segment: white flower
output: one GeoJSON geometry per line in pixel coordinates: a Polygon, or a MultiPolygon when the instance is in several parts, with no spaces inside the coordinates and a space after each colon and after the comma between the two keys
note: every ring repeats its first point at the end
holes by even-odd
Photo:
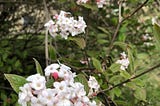
{"type": "Polygon", "coordinates": [[[96,1],[98,8],[103,8],[103,5],[106,5],[106,0],[96,0],[96,1]]]}
{"type": "Polygon", "coordinates": [[[76,4],[77,3],[78,4],[85,3],[86,3],[90,0],[77,0],[76,4]]]}
{"type": "Polygon", "coordinates": [[[158,22],[156,22],[157,17],[153,17],[151,21],[152,21],[152,25],[154,25],[158,22]]]}
{"type": "Polygon", "coordinates": [[[41,76],[40,74],[37,74],[29,76],[26,80],[30,82],[29,83],[32,89],[33,88],[35,90],[41,90],[45,88],[46,86],[45,85],[46,81],[44,76],[41,76]]]}
{"type": "Polygon", "coordinates": [[[144,42],[144,46],[145,45],[148,47],[155,45],[154,44],[150,42],[144,42]]]}
{"type": "Polygon", "coordinates": [[[50,21],[45,24],[45,26],[49,29],[49,33],[54,37],[58,35],[58,34],[63,38],[67,39],[70,34],[73,36],[83,33],[85,33],[85,29],[87,26],[84,20],[82,19],[84,18],[79,16],[78,19],[78,21],[74,19],[75,18],[69,16],[70,14],[69,12],[61,11],[59,15],[57,15],[54,17],[55,21],[50,20],[50,21]]]}
{"type": "Polygon", "coordinates": [[[49,27],[54,24],[56,24],[51,20],[50,20],[46,23],[45,24],[44,26],[46,27],[49,27]]]}
{"type": "Polygon", "coordinates": [[[41,102],[45,105],[49,106],[53,106],[53,104],[57,101],[55,96],[57,92],[55,89],[51,89],[49,88],[42,91],[42,92],[38,97],[41,102]]]}
{"type": "Polygon", "coordinates": [[[127,69],[129,64],[129,62],[128,58],[125,59],[117,60],[116,63],[121,64],[120,69],[123,70],[127,69]]]}
{"type": "Polygon", "coordinates": [[[49,29],[49,33],[52,34],[50,35],[54,37],[57,36],[58,28],[58,27],[53,20],[50,20],[43,26],[47,27],[48,31],[49,29]]]}
{"type": "Polygon", "coordinates": [[[40,75],[41,74],[36,74],[32,75],[28,77],[27,78],[26,80],[30,82],[38,81],[43,82],[45,82],[45,77],[40,75]]]}
{"type": "Polygon", "coordinates": [[[80,84],[82,83],[77,82],[71,85],[73,87],[75,94],[77,97],[81,97],[86,95],[86,91],[84,89],[84,85],[80,84]]]}
{"type": "MultiPolygon", "coordinates": [[[[95,101],[93,101],[89,103],[89,106],[97,106],[95,101]]],[[[98,105],[98,106],[102,106],[100,105],[102,104],[98,105]]]]}
{"type": "Polygon", "coordinates": [[[127,58],[127,56],[125,52],[124,52],[120,53],[120,54],[123,59],[127,58]]]}
{"type": "MultiPolygon", "coordinates": [[[[41,74],[36,74],[32,75],[25,79],[29,82],[23,85],[23,87],[20,87],[19,98],[18,103],[23,106],[27,106],[28,102],[30,106],[96,106],[96,102],[94,101],[91,102],[89,98],[86,94],[86,92],[83,85],[79,82],[74,82],[74,78],[76,75],[76,74],[71,72],[71,68],[63,64],[52,64],[47,67],[46,67],[45,71],[46,75],[54,74],[54,72],[59,74],[60,78],[61,81],[57,80],[59,82],[54,82],[52,88],[46,88],[46,82],[45,77],[40,75],[41,74]]],[[[90,76],[89,82],[89,86],[95,91],[98,91],[99,87],[98,83],[95,78],[90,76]]],[[[92,91],[94,94],[93,90],[92,91]]]]}
{"type": "Polygon", "coordinates": [[[96,77],[90,76],[89,79],[88,84],[90,88],[95,90],[96,93],[99,89],[100,87],[100,86],[95,78],[96,77]]]}
{"type": "Polygon", "coordinates": [[[66,99],[60,99],[58,103],[57,102],[55,106],[73,106],[73,104],[70,100],[66,99]]]}
{"type": "Polygon", "coordinates": [[[19,97],[18,102],[20,104],[23,106],[27,106],[27,102],[30,101],[30,98],[33,97],[31,90],[31,88],[29,84],[27,83],[22,87],[20,87],[19,97]]]}
{"type": "Polygon", "coordinates": [[[31,106],[44,106],[43,102],[41,102],[40,103],[39,98],[35,97],[34,95],[31,99],[31,106]]]}
{"type": "Polygon", "coordinates": [[[130,61],[129,63],[129,59],[128,59],[126,54],[125,53],[124,51],[122,54],[121,52],[121,55],[122,59],[116,61],[116,63],[121,64],[120,69],[123,70],[127,69],[128,68],[130,61]]]}
{"type": "Polygon", "coordinates": [[[62,82],[54,82],[53,86],[54,86],[58,93],[58,95],[59,95],[63,96],[61,95],[65,96],[63,95],[67,92],[68,88],[67,90],[68,87],[66,86],[68,86],[65,81],[60,81],[62,82]]]}
{"type": "Polygon", "coordinates": [[[63,64],[60,64],[60,69],[71,70],[71,68],[63,64]]]}
{"type": "Polygon", "coordinates": [[[58,64],[52,64],[48,66],[45,68],[45,76],[50,76],[52,74],[50,73],[58,72],[58,70],[57,69],[61,66],[58,64]]]}

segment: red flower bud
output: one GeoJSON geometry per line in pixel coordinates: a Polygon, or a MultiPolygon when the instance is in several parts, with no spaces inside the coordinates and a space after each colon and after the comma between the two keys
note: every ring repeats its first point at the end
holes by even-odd
{"type": "Polygon", "coordinates": [[[56,80],[57,80],[59,76],[58,77],[58,72],[54,72],[54,74],[53,72],[51,76],[56,80]]]}

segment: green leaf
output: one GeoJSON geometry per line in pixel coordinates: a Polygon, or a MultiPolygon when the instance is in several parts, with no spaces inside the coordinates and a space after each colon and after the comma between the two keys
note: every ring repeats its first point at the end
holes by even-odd
{"type": "Polygon", "coordinates": [[[98,71],[102,72],[103,71],[101,65],[101,64],[99,60],[93,57],[92,56],[93,65],[98,71]]]}
{"type": "Polygon", "coordinates": [[[145,101],[146,99],[146,90],[142,88],[137,88],[135,92],[134,91],[134,95],[137,99],[145,101]]]}
{"type": "Polygon", "coordinates": [[[122,65],[115,63],[113,63],[109,68],[111,71],[115,73],[116,72],[120,71],[120,66],[122,65]]]}
{"type": "Polygon", "coordinates": [[[131,48],[127,48],[128,54],[128,58],[130,63],[129,64],[129,70],[132,72],[134,72],[134,63],[133,50],[131,48]]]}
{"type": "Polygon", "coordinates": [[[95,57],[95,58],[99,56],[100,52],[101,51],[95,51],[89,50],[91,51],[87,51],[87,55],[91,57],[95,57]]]}
{"type": "Polygon", "coordinates": [[[145,82],[144,84],[143,80],[139,79],[134,79],[132,82],[141,87],[145,86],[145,82]]]}
{"type": "Polygon", "coordinates": [[[93,10],[98,10],[97,6],[88,4],[80,4],[86,8],[93,10]]]}
{"type": "Polygon", "coordinates": [[[104,28],[105,27],[100,27],[99,25],[98,29],[109,35],[109,31],[104,28]]]}
{"type": "Polygon", "coordinates": [[[120,75],[115,75],[109,79],[109,82],[115,84],[121,83],[120,82],[122,78],[120,75]]]}
{"type": "Polygon", "coordinates": [[[26,82],[27,83],[26,79],[24,77],[13,74],[4,74],[6,78],[9,82],[12,87],[17,94],[19,91],[19,87],[23,86],[26,82]]]}
{"type": "Polygon", "coordinates": [[[54,79],[52,78],[53,79],[49,79],[46,83],[46,87],[49,88],[53,87],[54,79]]]}
{"type": "Polygon", "coordinates": [[[20,61],[18,59],[15,63],[15,67],[20,67],[21,65],[20,61]]]}
{"type": "Polygon", "coordinates": [[[126,38],[126,35],[123,33],[118,36],[118,40],[122,42],[125,42],[126,38]]]}
{"type": "Polygon", "coordinates": [[[120,75],[126,79],[129,79],[131,76],[127,71],[123,70],[121,70],[120,75]]]}
{"type": "Polygon", "coordinates": [[[129,82],[125,84],[125,86],[133,90],[137,89],[137,85],[133,82],[129,82]]]}
{"type": "Polygon", "coordinates": [[[6,93],[1,91],[0,94],[1,100],[5,101],[7,98],[7,94],[6,93]]]}
{"type": "Polygon", "coordinates": [[[57,57],[56,56],[56,52],[55,48],[51,45],[48,46],[49,53],[49,57],[51,60],[55,60],[57,57]]]}
{"type": "Polygon", "coordinates": [[[130,106],[128,102],[129,101],[117,100],[113,100],[116,102],[117,106],[130,106]]]}
{"type": "Polygon", "coordinates": [[[71,39],[71,37],[68,39],[74,42],[82,49],[84,49],[86,47],[86,43],[84,39],[82,38],[72,37],[71,39]]]}
{"type": "Polygon", "coordinates": [[[154,39],[155,37],[156,45],[159,49],[160,47],[160,24],[159,26],[156,22],[153,27],[154,39]]]}
{"type": "Polygon", "coordinates": [[[122,93],[120,89],[119,88],[114,88],[112,91],[118,98],[122,93]]]}
{"type": "Polygon", "coordinates": [[[118,46],[124,50],[125,52],[126,50],[129,45],[123,42],[117,42],[119,41],[113,43],[115,44],[112,45],[117,46],[118,46]]]}
{"type": "Polygon", "coordinates": [[[34,58],[33,58],[35,62],[37,73],[40,73],[38,74],[43,75],[43,72],[41,66],[38,61],[34,58]]]}
{"type": "Polygon", "coordinates": [[[87,78],[82,74],[78,74],[75,78],[75,82],[79,82],[84,85],[84,88],[87,94],[89,93],[89,89],[88,82],[87,78]]]}

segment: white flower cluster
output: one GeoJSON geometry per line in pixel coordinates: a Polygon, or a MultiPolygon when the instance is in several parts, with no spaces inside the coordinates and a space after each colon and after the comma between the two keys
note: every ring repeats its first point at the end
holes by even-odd
{"type": "Polygon", "coordinates": [[[28,102],[29,104],[30,102],[31,106],[95,106],[97,105],[95,101],[93,99],[92,101],[88,98],[91,96],[96,96],[92,94],[94,94],[98,91],[100,87],[96,79],[92,76],[90,76],[88,83],[89,88],[90,86],[90,91],[88,95],[87,95],[85,90],[84,89],[84,85],[83,85],[79,82],[75,82],[74,79],[75,76],[76,78],[76,74],[71,72],[71,68],[63,64],[52,64],[48,66],[47,66],[45,70],[45,76],[50,77],[52,77],[55,81],[54,80],[53,85],[51,88],[47,88],[46,86],[46,82],[47,82],[44,76],[42,76],[39,74],[32,75],[27,78],[28,83],[24,84],[24,86],[22,87],[20,87],[19,98],[18,102],[23,106],[27,106],[28,102]]]}
{"type": "MultiPolygon", "coordinates": [[[[103,8],[103,6],[107,4],[106,0],[95,0],[98,7],[99,8],[103,8]]],[[[90,0],[77,0],[77,4],[79,5],[83,3],[84,3],[84,4],[88,2],[90,0]]]]}
{"type": "Polygon", "coordinates": [[[77,0],[77,4],[86,3],[90,0],[77,0]]]}
{"type": "Polygon", "coordinates": [[[120,52],[121,58],[121,59],[116,61],[116,63],[121,64],[121,65],[120,69],[123,70],[127,69],[129,65],[130,61],[129,63],[129,59],[128,59],[126,54],[124,53],[126,52],[122,52],[121,54],[120,52]]]}
{"type": "Polygon", "coordinates": [[[142,40],[144,41],[148,41],[149,39],[149,41],[154,39],[147,33],[148,34],[142,35],[142,40]]]}
{"type": "Polygon", "coordinates": [[[144,41],[143,44],[148,47],[153,46],[155,45],[152,43],[153,39],[148,33],[144,35],[142,35],[142,41],[144,41]]]}
{"type": "Polygon", "coordinates": [[[96,5],[97,3],[98,8],[103,8],[104,5],[106,5],[106,0],[96,0],[96,5]]]}
{"type": "Polygon", "coordinates": [[[58,34],[63,38],[67,39],[70,34],[73,36],[83,33],[85,33],[85,29],[87,26],[84,20],[83,21],[83,17],[79,16],[78,19],[79,20],[75,20],[73,17],[69,17],[70,13],[69,12],[61,11],[59,15],[55,15],[54,17],[54,21],[52,20],[51,20],[44,25],[44,26],[48,28],[49,32],[51,35],[52,36],[54,37],[58,35],[58,34]]]}

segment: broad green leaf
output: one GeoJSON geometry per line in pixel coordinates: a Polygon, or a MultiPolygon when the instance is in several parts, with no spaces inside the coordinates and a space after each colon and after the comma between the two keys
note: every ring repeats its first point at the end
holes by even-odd
{"type": "Polygon", "coordinates": [[[95,57],[95,58],[99,56],[100,52],[101,51],[93,51],[89,50],[91,51],[87,51],[87,55],[91,57],[95,57]]]}
{"type": "Polygon", "coordinates": [[[122,33],[122,35],[121,33],[118,37],[118,40],[122,42],[125,42],[126,38],[126,35],[122,33]]]}
{"type": "Polygon", "coordinates": [[[98,10],[97,6],[88,4],[87,3],[85,4],[80,4],[86,8],[93,10],[98,10]]]}
{"type": "Polygon", "coordinates": [[[101,65],[100,61],[97,59],[93,57],[92,58],[93,64],[96,69],[101,72],[103,71],[101,65]]]}
{"type": "Polygon", "coordinates": [[[102,33],[98,33],[96,37],[99,39],[104,39],[108,41],[109,40],[105,39],[107,35],[108,34],[102,33]]]}
{"type": "Polygon", "coordinates": [[[55,48],[51,45],[48,46],[49,52],[49,58],[52,60],[54,60],[58,57],[56,57],[56,52],[55,48]]]}
{"type": "Polygon", "coordinates": [[[96,41],[100,44],[104,44],[109,42],[108,41],[104,39],[99,39],[96,41]]]}
{"type": "Polygon", "coordinates": [[[84,39],[82,38],[72,37],[71,39],[71,37],[68,39],[74,42],[82,49],[84,49],[86,47],[86,43],[84,39]]]}
{"type": "Polygon", "coordinates": [[[128,55],[129,63],[129,68],[131,72],[134,72],[134,63],[133,50],[131,48],[127,48],[128,55]]]}
{"type": "Polygon", "coordinates": [[[38,61],[34,58],[33,58],[35,62],[37,73],[40,73],[38,74],[43,75],[43,72],[41,66],[38,61]]]}
{"type": "Polygon", "coordinates": [[[146,99],[146,90],[142,88],[137,88],[134,93],[134,95],[137,99],[145,101],[146,99]]]}
{"type": "Polygon", "coordinates": [[[156,22],[153,27],[154,39],[155,37],[156,45],[159,49],[160,47],[160,24],[159,26],[156,22]]]}
{"type": "Polygon", "coordinates": [[[145,60],[150,58],[149,55],[150,54],[144,53],[138,53],[137,56],[138,60],[139,59],[145,60]]]}
{"type": "Polygon", "coordinates": [[[112,91],[118,98],[122,93],[120,89],[119,88],[114,88],[112,91]]]}
{"type": "Polygon", "coordinates": [[[116,72],[120,71],[120,66],[122,65],[115,63],[113,63],[109,68],[111,71],[115,73],[116,72]]]}
{"type": "Polygon", "coordinates": [[[118,46],[124,50],[125,52],[126,50],[129,45],[123,42],[117,42],[119,41],[113,43],[115,44],[112,45],[117,46],[118,46]]]}
{"type": "Polygon", "coordinates": [[[145,83],[140,79],[134,79],[132,82],[141,87],[145,86],[145,83]]]}
{"type": "Polygon", "coordinates": [[[48,88],[52,88],[53,87],[54,79],[52,78],[50,79],[46,82],[46,87],[48,88]]]}
{"type": "Polygon", "coordinates": [[[74,78],[75,82],[79,82],[84,85],[84,88],[87,94],[89,93],[89,89],[88,82],[87,78],[82,74],[78,74],[75,78],[75,80],[74,78]]]}
{"type": "Polygon", "coordinates": [[[129,82],[125,84],[125,86],[131,88],[129,89],[136,90],[137,89],[137,85],[133,82],[129,82]]]}
{"type": "Polygon", "coordinates": [[[113,100],[116,102],[117,106],[130,106],[128,102],[129,101],[117,100],[113,100]]]}
{"type": "Polygon", "coordinates": [[[21,65],[20,61],[18,59],[15,63],[15,67],[20,67],[21,65]]]}
{"type": "Polygon", "coordinates": [[[126,79],[129,79],[131,76],[127,71],[123,70],[121,70],[120,75],[126,79]]]}
{"type": "Polygon", "coordinates": [[[99,25],[98,29],[109,35],[109,31],[103,27],[100,27],[99,25]]]}
{"type": "Polygon", "coordinates": [[[109,83],[117,84],[120,83],[120,82],[122,78],[120,75],[115,75],[109,79],[109,83]]]}
{"type": "Polygon", "coordinates": [[[27,83],[26,79],[24,77],[13,74],[4,74],[6,78],[9,82],[12,87],[17,94],[19,91],[19,87],[23,86],[26,82],[27,83]]]}

